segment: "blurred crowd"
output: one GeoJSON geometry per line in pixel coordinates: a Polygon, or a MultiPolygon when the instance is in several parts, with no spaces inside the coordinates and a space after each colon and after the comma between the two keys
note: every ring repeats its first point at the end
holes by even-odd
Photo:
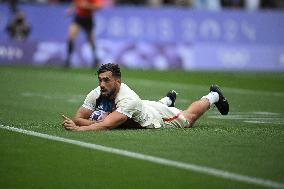
{"type": "MultiPolygon", "coordinates": [[[[109,5],[133,5],[156,6],[180,6],[191,7],[195,9],[204,9],[217,10],[225,8],[230,8],[247,9],[251,10],[264,9],[284,9],[284,0],[103,0],[109,5]]],[[[29,3],[48,4],[71,3],[72,0],[0,0],[0,2],[6,2],[11,4],[11,6],[15,5],[18,3],[29,3]]]]}

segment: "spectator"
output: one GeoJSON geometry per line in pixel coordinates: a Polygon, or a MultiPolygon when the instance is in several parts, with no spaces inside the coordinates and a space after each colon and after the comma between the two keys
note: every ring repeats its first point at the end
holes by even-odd
{"type": "Polygon", "coordinates": [[[10,23],[7,24],[6,30],[11,38],[16,40],[19,41],[25,40],[28,36],[31,30],[30,26],[26,23],[25,15],[23,12],[19,12],[15,14],[10,23]]]}

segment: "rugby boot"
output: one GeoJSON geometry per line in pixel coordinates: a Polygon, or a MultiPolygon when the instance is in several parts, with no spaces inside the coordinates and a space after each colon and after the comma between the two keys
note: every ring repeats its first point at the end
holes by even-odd
{"type": "Polygon", "coordinates": [[[227,100],[220,89],[218,85],[213,85],[210,87],[210,91],[215,92],[217,92],[219,95],[219,101],[215,103],[214,103],[218,110],[222,115],[227,115],[229,111],[229,104],[227,100]]]}
{"type": "Polygon", "coordinates": [[[170,90],[167,94],[166,96],[169,97],[172,102],[170,106],[168,107],[175,107],[175,103],[176,99],[178,93],[174,90],[170,90]]]}

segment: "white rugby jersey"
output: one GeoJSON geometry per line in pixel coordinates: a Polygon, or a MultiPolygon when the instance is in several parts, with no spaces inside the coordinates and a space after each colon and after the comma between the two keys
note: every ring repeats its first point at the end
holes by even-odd
{"type": "MultiPolygon", "coordinates": [[[[138,95],[125,84],[121,83],[120,89],[114,101],[114,105],[113,110],[121,113],[132,119],[137,122],[143,127],[153,128],[157,128],[161,127],[161,124],[162,118],[158,111],[152,106],[144,101],[142,101],[138,95]]],[[[98,85],[98,87],[90,92],[87,96],[84,102],[83,107],[93,111],[98,107],[96,103],[100,96],[100,88],[98,85]]]]}

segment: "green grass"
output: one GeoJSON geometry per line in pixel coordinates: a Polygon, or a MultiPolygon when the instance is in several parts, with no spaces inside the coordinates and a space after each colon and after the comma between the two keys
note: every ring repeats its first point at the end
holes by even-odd
{"type": "MultiPolygon", "coordinates": [[[[178,91],[177,107],[184,109],[194,100],[198,99],[207,93],[210,84],[216,83],[221,86],[230,103],[230,115],[220,117],[216,109],[210,110],[190,129],[125,130],[116,130],[100,132],[66,132],[61,125],[61,113],[72,116],[83,101],[87,93],[98,85],[95,70],[79,69],[66,70],[57,68],[1,66],[0,71],[0,124],[72,139],[140,153],[157,157],[219,169],[243,175],[284,183],[284,73],[234,72],[188,72],[176,70],[170,71],[147,71],[122,69],[123,81],[136,91],[142,99],[159,100],[170,88],[178,91]]],[[[266,188],[259,186],[217,177],[195,172],[157,164],[54,141],[48,140],[0,129],[0,188],[219,188],[266,188]]]]}

